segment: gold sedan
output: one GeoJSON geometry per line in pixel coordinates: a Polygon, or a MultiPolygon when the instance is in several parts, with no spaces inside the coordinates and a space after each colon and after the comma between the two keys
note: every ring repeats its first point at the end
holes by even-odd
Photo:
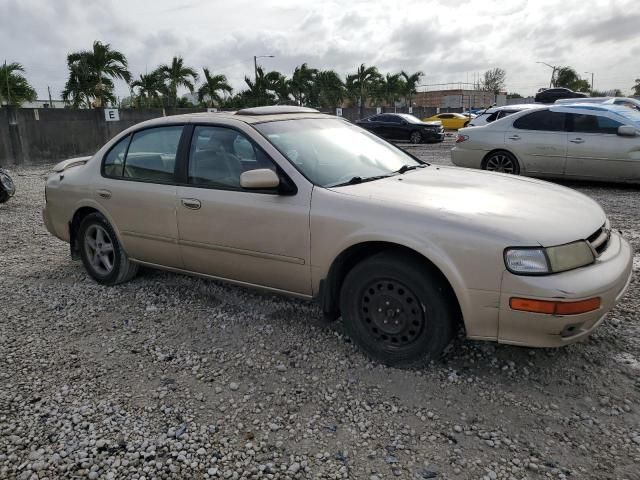
{"type": "MultiPolygon", "coordinates": [[[[99,284],[111,286],[133,279],[140,265],[199,276],[317,301],[327,320],[342,317],[346,332],[360,348],[376,360],[396,367],[423,364],[438,356],[455,335],[461,322],[469,338],[541,347],[562,346],[588,336],[623,295],[632,275],[632,254],[629,244],[611,226],[597,202],[572,190],[532,179],[428,164],[350,122],[309,109],[283,106],[247,109],[236,112],[178,115],[151,120],[124,130],[91,157],[71,159],[56,166],[46,182],[44,220],[49,232],[70,244],[72,257],[81,259],[89,275],[99,284]]],[[[60,268],[55,262],[41,268],[60,268]]]]}
{"type": "Polygon", "coordinates": [[[450,130],[457,130],[463,128],[467,126],[470,120],[470,118],[466,116],[459,113],[440,113],[427,118],[422,119],[424,122],[431,121],[440,121],[445,129],[450,130]]]}

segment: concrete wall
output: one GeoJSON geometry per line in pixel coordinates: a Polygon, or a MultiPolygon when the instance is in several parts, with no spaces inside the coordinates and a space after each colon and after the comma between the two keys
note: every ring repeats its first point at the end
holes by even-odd
{"type": "MultiPolygon", "coordinates": [[[[140,122],[165,115],[202,112],[207,109],[199,108],[167,110],[159,109],[119,109],[120,121],[106,122],[103,109],[59,109],[45,108],[41,109],[2,107],[0,111],[0,166],[20,164],[29,165],[55,162],[77,156],[92,155],[105,143],[114,136],[125,129],[140,122]]],[[[428,117],[436,113],[436,108],[426,107],[413,107],[413,115],[419,118],[428,117]]],[[[342,109],[342,116],[351,121],[359,119],[359,109],[354,107],[342,109]]],[[[408,107],[382,107],[382,112],[408,113],[408,107]]],[[[364,108],[364,117],[378,113],[377,108],[364,108]]],[[[462,109],[441,109],[441,111],[458,112],[462,109]]],[[[335,115],[335,110],[324,112],[335,115]]]]}
{"type": "Polygon", "coordinates": [[[39,164],[53,162],[76,156],[91,155],[116,134],[131,126],[140,122],[165,115],[199,112],[206,110],[201,108],[168,110],[158,109],[119,109],[120,120],[116,122],[105,122],[104,110],[98,109],[87,110],[77,109],[38,109],[3,107],[0,110],[0,166],[16,164],[39,164]]]}

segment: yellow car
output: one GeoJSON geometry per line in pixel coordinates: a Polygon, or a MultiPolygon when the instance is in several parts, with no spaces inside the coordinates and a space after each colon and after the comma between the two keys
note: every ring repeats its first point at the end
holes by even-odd
{"type": "Polygon", "coordinates": [[[466,116],[459,113],[442,113],[434,115],[428,118],[424,118],[423,121],[440,121],[445,129],[454,130],[466,127],[470,120],[470,118],[466,116]]]}

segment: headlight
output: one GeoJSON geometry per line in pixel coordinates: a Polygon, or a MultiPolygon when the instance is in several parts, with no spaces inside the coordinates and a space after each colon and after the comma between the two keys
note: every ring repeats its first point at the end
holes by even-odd
{"type": "Polygon", "coordinates": [[[507,269],[513,273],[527,275],[537,275],[563,272],[591,264],[595,259],[593,252],[587,243],[583,241],[578,241],[572,243],[553,247],[543,248],[509,248],[505,250],[504,258],[507,269]]]}
{"type": "Polygon", "coordinates": [[[550,273],[548,261],[543,248],[510,248],[505,251],[504,258],[507,269],[513,273],[520,274],[541,274],[550,273]]]}
{"type": "Polygon", "coordinates": [[[561,272],[581,267],[592,263],[595,259],[593,252],[589,245],[584,240],[572,243],[554,247],[550,247],[546,249],[547,255],[553,272],[561,272]]]}

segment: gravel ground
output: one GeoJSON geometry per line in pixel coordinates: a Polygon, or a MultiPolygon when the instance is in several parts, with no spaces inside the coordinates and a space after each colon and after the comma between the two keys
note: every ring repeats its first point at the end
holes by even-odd
{"type": "MultiPolygon", "coordinates": [[[[80,263],[70,261],[67,245],[48,235],[40,218],[46,167],[13,169],[18,195],[0,208],[0,478],[41,479],[265,478],[446,479],[640,479],[640,283],[636,276],[625,299],[587,342],[560,349],[537,350],[457,339],[443,359],[425,370],[391,370],[368,361],[343,335],[341,324],[322,325],[319,310],[311,304],[200,279],[148,270],[128,284],[108,289],[89,280],[80,263]]],[[[605,185],[570,184],[603,204],[615,228],[621,229],[637,251],[640,247],[640,191],[636,188],[605,185]]],[[[406,148],[430,162],[448,164],[452,137],[442,144],[406,148]]]]}

